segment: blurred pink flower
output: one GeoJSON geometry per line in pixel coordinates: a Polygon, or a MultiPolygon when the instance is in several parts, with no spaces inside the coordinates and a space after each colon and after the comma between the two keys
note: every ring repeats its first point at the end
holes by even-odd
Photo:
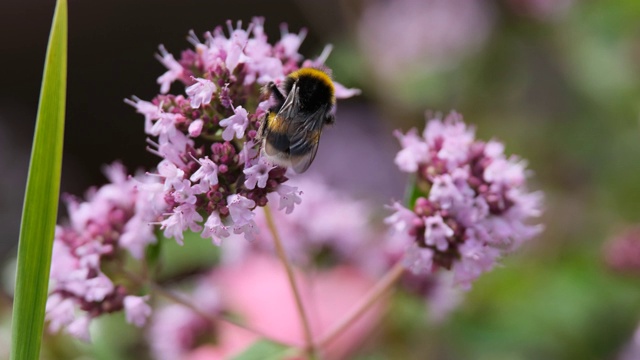
{"type": "Polygon", "coordinates": [[[640,358],[640,326],[638,326],[630,340],[627,342],[616,358],[616,359],[621,360],[635,360],[640,358]]]}
{"type": "Polygon", "coordinates": [[[640,226],[636,226],[625,230],[608,241],[604,250],[604,255],[606,263],[611,269],[622,272],[631,272],[640,273],[640,226]]]}
{"type": "Polygon", "coordinates": [[[164,74],[157,79],[157,83],[161,85],[161,93],[167,93],[170,87],[171,83],[177,80],[183,75],[184,71],[183,67],[176,61],[172,54],[168,53],[162,44],[159,48],[160,54],[156,54],[156,58],[168,69],[164,74]]]}
{"type": "MultiPolygon", "coordinates": [[[[189,352],[203,342],[213,342],[219,337],[218,324],[214,324],[208,319],[181,304],[170,303],[155,310],[151,319],[147,334],[151,352],[154,359],[161,360],[184,360],[189,352]]],[[[204,279],[197,284],[189,299],[200,311],[214,317],[222,311],[218,287],[206,279],[204,279]]],[[[185,294],[178,294],[179,297],[185,294]]]]}
{"type": "MultiPolygon", "coordinates": [[[[275,258],[259,255],[253,255],[246,261],[226,268],[212,274],[210,281],[225,290],[221,295],[226,310],[239,315],[252,328],[282,343],[297,346],[304,346],[304,337],[291,290],[282,266],[275,258]]],[[[301,290],[302,300],[307,306],[307,310],[314,336],[319,337],[344,316],[354,303],[363,296],[373,284],[373,280],[355,269],[347,266],[340,266],[330,270],[322,271],[310,276],[296,271],[296,276],[301,290]]],[[[365,340],[378,322],[385,306],[384,300],[370,310],[325,349],[320,349],[324,359],[343,359],[356,350],[361,343],[365,340]]],[[[217,328],[218,342],[215,346],[207,345],[192,352],[186,359],[218,359],[227,358],[241,352],[261,337],[226,323],[219,323],[217,328]]]]}
{"type": "Polygon", "coordinates": [[[147,303],[149,296],[133,296],[129,295],[124,298],[123,303],[125,311],[126,319],[128,323],[141,327],[146,323],[147,318],[151,315],[152,309],[147,303]]]}
{"type": "Polygon", "coordinates": [[[395,1],[372,1],[367,3],[359,24],[358,35],[361,47],[378,74],[389,80],[399,77],[404,79],[406,74],[415,71],[423,72],[430,69],[455,67],[464,57],[477,51],[488,38],[493,24],[492,10],[488,2],[472,0],[399,0],[395,1]]]}
{"type": "Polygon", "coordinates": [[[447,272],[440,272],[427,276],[410,272],[404,272],[400,281],[401,287],[410,293],[423,298],[426,306],[429,321],[436,324],[444,322],[455,309],[461,304],[464,299],[465,291],[459,287],[453,286],[452,274],[447,272]]]}
{"type": "MultiPolygon", "coordinates": [[[[50,330],[54,332],[64,328],[72,335],[85,340],[89,339],[88,329],[91,319],[103,314],[121,310],[127,306],[126,299],[133,298],[123,286],[115,283],[102,270],[107,263],[117,261],[122,258],[122,251],[128,251],[134,258],[141,259],[147,245],[156,242],[151,223],[157,221],[161,216],[166,206],[162,197],[162,185],[147,177],[129,177],[121,164],[116,163],[105,169],[105,173],[111,182],[99,188],[90,190],[84,202],[69,196],[67,200],[68,205],[69,225],[57,226],[54,241],[50,275],[51,281],[51,290],[46,309],[46,317],[50,323],[50,330]]],[[[137,315],[126,319],[139,326],[143,323],[142,314],[146,312],[139,305],[137,315]]]]}

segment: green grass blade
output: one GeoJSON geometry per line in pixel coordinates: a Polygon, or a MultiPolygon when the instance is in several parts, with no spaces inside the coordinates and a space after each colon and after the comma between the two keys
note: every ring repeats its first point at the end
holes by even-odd
{"type": "Polygon", "coordinates": [[[67,57],[67,0],[58,0],[53,20],[45,62],[43,78],[23,210],[18,253],[17,274],[12,323],[12,360],[34,360],[39,358],[43,329],[45,307],[47,295],[52,246],[57,214],[62,157],[66,91],[67,57]]]}

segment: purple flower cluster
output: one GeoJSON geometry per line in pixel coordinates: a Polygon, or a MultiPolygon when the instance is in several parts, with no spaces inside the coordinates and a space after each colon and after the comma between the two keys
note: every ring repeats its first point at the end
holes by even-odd
{"type": "Polygon", "coordinates": [[[147,182],[127,176],[124,167],[119,164],[114,164],[105,170],[110,183],[88,193],[86,201],[82,202],[69,196],[68,201],[69,225],[57,227],[54,241],[51,271],[52,289],[46,307],[46,315],[52,331],[57,331],[64,327],[70,333],[76,337],[89,340],[88,327],[91,319],[106,313],[125,310],[127,321],[138,326],[143,326],[151,311],[145,297],[133,296],[122,284],[117,284],[105,273],[106,269],[118,266],[123,260],[123,250],[127,251],[135,258],[141,258],[147,245],[156,241],[150,222],[156,221],[162,213],[166,206],[162,197],[162,184],[147,182]]]}
{"type": "Polygon", "coordinates": [[[482,273],[491,270],[500,256],[505,252],[516,248],[542,230],[542,225],[531,225],[529,220],[541,214],[542,193],[538,192],[528,192],[526,185],[526,162],[514,156],[505,157],[503,144],[494,140],[484,142],[475,139],[474,130],[466,126],[459,114],[451,113],[443,120],[438,117],[428,119],[427,125],[421,137],[415,128],[405,134],[395,132],[403,148],[394,159],[401,171],[415,174],[417,187],[422,193],[411,210],[398,203],[393,204],[394,213],[385,220],[397,233],[405,235],[409,248],[404,260],[407,267],[417,273],[429,273],[441,268],[453,270],[455,282],[466,288],[482,273]]]}
{"type": "MultiPolygon", "coordinates": [[[[145,116],[145,132],[158,140],[148,140],[149,150],[162,158],[158,168],[158,175],[163,179],[165,199],[170,209],[161,223],[165,235],[182,243],[184,230],[201,232],[202,237],[211,238],[216,245],[232,234],[242,234],[247,239],[253,239],[257,231],[253,209],[268,204],[267,194],[274,193],[278,194],[280,208],[287,208],[288,213],[299,200],[296,188],[280,185],[287,180],[286,169],[274,166],[260,157],[256,135],[262,118],[268,112],[270,101],[260,88],[268,82],[281,83],[287,74],[302,67],[322,66],[329,53],[329,48],[316,60],[305,60],[298,50],[306,34],[304,30],[297,34],[288,33],[286,26],[282,26],[282,38],[274,45],[268,44],[261,18],[255,18],[245,31],[239,22],[235,28],[228,22],[228,37],[221,27],[206,33],[202,42],[192,31],[188,39],[196,49],[182,52],[181,58],[177,60],[161,46],[158,58],[167,68],[167,72],[158,78],[162,94],[167,94],[173,81],[180,80],[186,87],[186,95],[159,95],[150,102],[136,98],[125,100],[145,116]]],[[[347,89],[336,83],[336,97],[343,98],[357,94],[356,90],[347,89]]]]}

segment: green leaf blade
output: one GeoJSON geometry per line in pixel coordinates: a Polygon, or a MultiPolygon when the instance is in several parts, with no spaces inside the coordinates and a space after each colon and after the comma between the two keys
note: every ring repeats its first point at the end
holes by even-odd
{"type": "Polygon", "coordinates": [[[57,215],[62,158],[66,96],[68,19],[66,0],[58,0],[53,20],[46,57],[28,177],[23,208],[18,255],[17,275],[12,320],[12,360],[38,359],[41,345],[48,286],[52,247],[57,215]]]}

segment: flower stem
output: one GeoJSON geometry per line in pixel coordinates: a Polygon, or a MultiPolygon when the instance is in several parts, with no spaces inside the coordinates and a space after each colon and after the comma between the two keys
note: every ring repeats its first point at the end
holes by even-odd
{"type": "Polygon", "coordinates": [[[312,334],[308,318],[306,314],[295,278],[292,267],[287,257],[278,232],[269,206],[264,207],[265,218],[269,229],[273,237],[277,255],[285,268],[287,275],[295,300],[297,309],[304,332],[305,342],[305,348],[310,359],[315,359],[316,357],[312,334]]]}
{"type": "Polygon", "coordinates": [[[208,313],[199,308],[188,300],[150,280],[146,280],[126,270],[122,269],[124,275],[131,280],[139,284],[148,286],[152,292],[176,303],[184,306],[205,319],[211,323],[215,323],[217,321],[223,321],[253,333],[263,338],[276,342],[281,342],[270,338],[267,335],[255,329],[250,328],[250,327],[234,318],[221,314],[216,316],[208,313]]]}
{"type": "Polygon", "coordinates": [[[323,348],[334,340],[345,330],[351,325],[362,315],[369,309],[399,280],[404,271],[404,267],[401,261],[398,261],[374,286],[350,311],[344,318],[330,329],[316,344],[316,348],[323,348]]]}

